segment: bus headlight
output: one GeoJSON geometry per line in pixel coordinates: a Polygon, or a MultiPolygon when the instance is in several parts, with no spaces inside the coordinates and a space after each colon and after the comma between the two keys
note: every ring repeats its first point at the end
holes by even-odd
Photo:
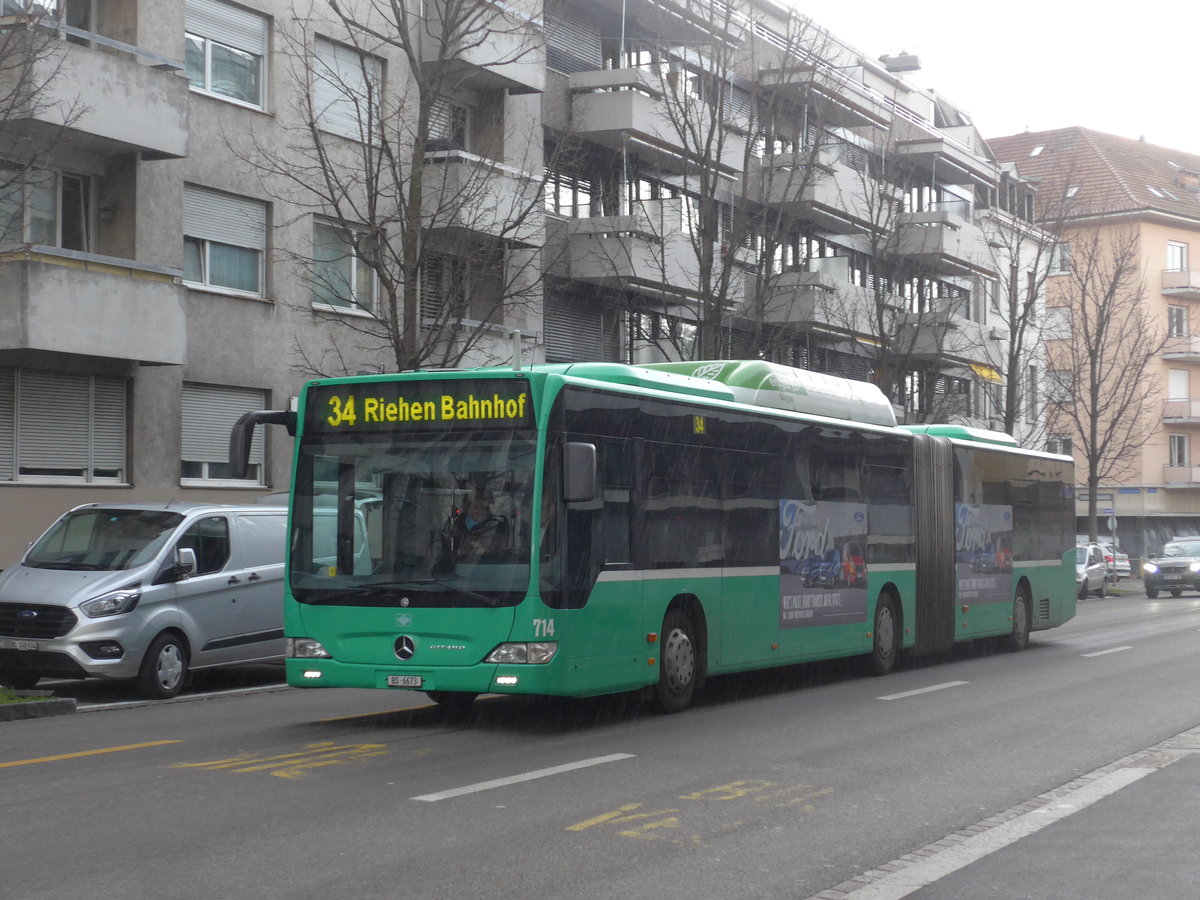
{"type": "Polygon", "coordinates": [[[1158,567],[1153,563],[1148,561],[1143,563],[1143,571],[1153,574],[1158,572],[1158,567]]]}
{"type": "Polygon", "coordinates": [[[318,641],[308,638],[300,637],[298,638],[285,638],[285,657],[289,658],[310,659],[314,658],[329,659],[333,657],[318,641]]]}
{"type": "Polygon", "coordinates": [[[557,651],[557,642],[514,642],[499,645],[485,657],[485,662],[492,663],[525,664],[545,664],[550,662],[554,657],[557,651]]]}

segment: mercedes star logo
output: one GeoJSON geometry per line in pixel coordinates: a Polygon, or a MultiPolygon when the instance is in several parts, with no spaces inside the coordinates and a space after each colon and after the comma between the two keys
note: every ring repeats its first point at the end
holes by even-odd
{"type": "Polygon", "coordinates": [[[401,660],[408,660],[412,658],[415,652],[415,644],[412,638],[407,635],[403,635],[395,641],[395,654],[401,660]]]}

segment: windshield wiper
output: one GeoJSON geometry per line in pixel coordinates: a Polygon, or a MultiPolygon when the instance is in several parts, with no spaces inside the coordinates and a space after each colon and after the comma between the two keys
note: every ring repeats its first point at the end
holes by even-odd
{"type": "Polygon", "coordinates": [[[449,575],[433,578],[413,579],[389,582],[373,582],[365,592],[369,595],[377,595],[391,589],[410,587],[437,587],[454,592],[494,608],[500,606],[500,600],[491,596],[454,585],[448,582],[462,577],[457,575],[449,575]]]}

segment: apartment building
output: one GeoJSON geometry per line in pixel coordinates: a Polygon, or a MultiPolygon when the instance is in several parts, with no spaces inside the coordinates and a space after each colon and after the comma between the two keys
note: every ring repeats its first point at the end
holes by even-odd
{"type": "MultiPolygon", "coordinates": [[[[1077,127],[1003,137],[989,142],[999,158],[1012,164],[1023,177],[1037,180],[1041,195],[1064,199],[1060,229],[1063,248],[1047,285],[1048,302],[1056,306],[1080,302],[1071,269],[1079,266],[1080,245],[1098,238],[1111,246],[1128,239],[1136,251],[1137,284],[1128,291],[1142,306],[1151,331],[1165,342],[1144,373],[1148,390],[1143,407],[1124,414],[1146,428],[1150,438],[1130,459],[1127,473],[1103,481],[1097,492],[1101,535],[1107,535],[1113,522],[1122,547],[1135,558],[1154,552],[1174,534],[1200,534],[1200,399],[1200,356],[1200,269],[1194,268],[1190,247],[1200,248],[1200,155],[1077,127]]],[[[1079,453],[1079,436],[1067,429],[1047,436],[1050,448],[1079,453]]],[[[1081,490],[1077,507],[1081,528],[1085,527],[1087,492],[1081,490]]]]}
{"type": "MultiPolygon", "coordinates": [[[[902,417],[1001,427],[1007,381],[1019,379],[1022,399],[1037,394],[1037,357],[1030,349],[1011,362],[1018,283],[1037,302],[1033,191],[1013,168],[999,163],[961,109],[904,81],[914,59],[873,60],[780,4],[660,0],[496,4],[474,20],[448,0],[423,4],[429,22],[388,21],[384,4],[329,4],[272,0],[4,0],[0,36],[37,37],[39,101],[2,111],[0,156],[6,161],[0,275],[0,565],[9,564],[62,509],[92,500],[251,500],[286,486],[291,453],[281,433],[258,436],[247,480],[230,479],[226,463],[228,427],[245,410],[286,407],[306,377],[402,367],[591,359],[636,361],[750,355],[884,384],[902,417]]],[[[1036,435],[1038,403],[1025,402],[1015,429],[1036,435]]]]}

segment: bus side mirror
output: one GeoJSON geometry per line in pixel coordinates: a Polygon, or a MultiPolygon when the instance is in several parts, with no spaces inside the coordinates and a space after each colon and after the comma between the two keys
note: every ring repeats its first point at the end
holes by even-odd
{"type": "Polygon", "coordinates": [[[191,548],[181,547],[176,547],[173,572],[177,579],[182,579],[194,573],[197,568],[197,564],[195,550],[191,548]]]}
{"type": "Polygon", "coordinates": [[[594,444],[581,442],[569,442],[565,444],[564,467],[564,502],[580,502],[593,500],[596,495],[597,463],[597,452],[594,444]]]}
{"type": "Polygon", "coordinates": [[[229,448],[230,477],[234,479],[245,479],[248,469],[250,451],[254,429],[259,424],[276,424],[285,426],[289,435],[295,437],[298,417],[295,412],[284,410],[260,410],[243,413],[235,423],[231,432],[229,448]]]}

